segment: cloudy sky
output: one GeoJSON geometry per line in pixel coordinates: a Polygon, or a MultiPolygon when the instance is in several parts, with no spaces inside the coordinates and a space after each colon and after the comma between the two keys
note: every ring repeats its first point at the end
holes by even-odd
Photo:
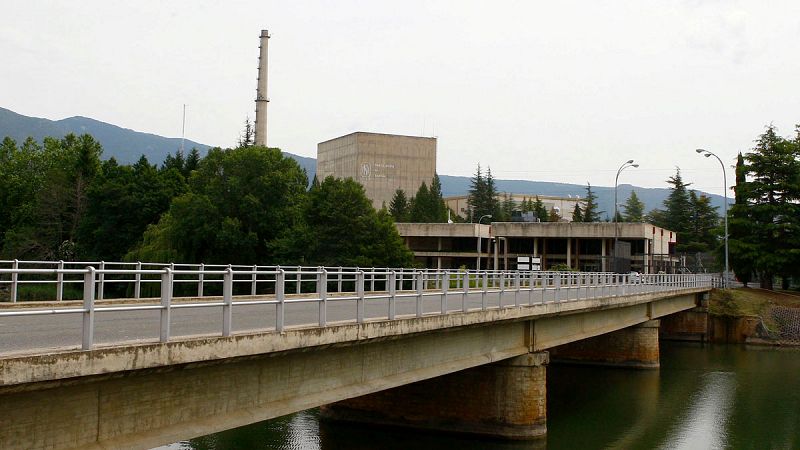
{"type": "Polygon", "coordinates": [[[316,143],[355,131],[438,136],[438,170],[440,174],[471,175],[477,165],[490,166],[496,177],[613,186],[616,169],[627,159],[635,159],[642,167],[625,171],[620,182],[660,188],[677,167],[700,190],[722,194],[723,186],[718,162],[699,157],[693,149],[706,147],[731,164],[771,122],[787,137],[800,121],[800,1],[525,1],[521,2],[313,1],[138,1],[134,2],[2,0],[0,105],[22,114],[53,119],[82,115],[140,131],[180,137],[182,105],[187,104],[187,138],[212,145],[233,146],[247,116],[253,119],[259,30],[270,29],[269,144],[300,155],[316,157],[316,143]]]}

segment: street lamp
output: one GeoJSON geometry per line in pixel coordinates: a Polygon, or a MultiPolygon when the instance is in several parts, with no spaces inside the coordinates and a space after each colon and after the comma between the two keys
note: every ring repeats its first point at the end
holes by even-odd
{"type": "Polygon", "coordinates": [[[492,218],[492,214],[488,214],[480,217],[478,223],[479,226],[477,232],[478,236],[477,241],[477,257],[476,266],[478,271],[480,270],[481,252],[481,238],[480,227],[481,221],[485,218],[492,218]]]}
{"type": "Polygon", "coordinates": [[[723,287],[728,288],[729,259],[728,240],[728,214],[727,209],[728,205],[726,172],[724,164],[716,154],[704,149],[696,149],[696,152],[706,157],[714,156],[719,162],[722,168],[723,173],[724,193],[724,223],[725,229],[724,233],[725,251],[725,271],[723,277],[723,287]]]}
{"type": "Polygon", "coordinates": [[[631,167],[638,168],[639,164],[634,163],[634,159],[631,159],[622,164],[619,168],[616,174],[615,180],[614,193],[614,216],[613,221],[615,225],[614,248],[614,261],[615,267],[617,264],[617,259],[618,253],[617,249],[618,239],[618,223],[617,219],[618,213],[618,192],[617,192],[620,173],[627,168],[631,167]]]}

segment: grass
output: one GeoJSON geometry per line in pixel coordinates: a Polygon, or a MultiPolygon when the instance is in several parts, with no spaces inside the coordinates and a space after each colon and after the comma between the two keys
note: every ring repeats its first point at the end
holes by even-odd
{"type": "Polygon", "coordinates": [[[709,302],[709,312],[714,315],[738,317],[747,316],[756,316],[761,317],[767,327],[771,329],[776,327],[767,311],[770,306],[780,306],[800,308],[800,295],[783,292],[749,288],[739,288],[737,289],[716,289],[712,290],[709,302]]]}

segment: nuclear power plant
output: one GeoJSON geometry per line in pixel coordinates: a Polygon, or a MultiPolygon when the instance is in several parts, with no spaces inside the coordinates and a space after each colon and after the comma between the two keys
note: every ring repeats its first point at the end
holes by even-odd
{"type": "Polygon", "coordinates": [[[351,178],[364,186],[367,197],[372,201],[374,207],[380,209],[384,204],[388,207],[397,189],[403,189],[408,197],[414,196],[423,182],[430,185],[436,171],[436,138],[361,132],[357,132],[319,143],[317,155],[317,176],[321,181],[328,176],[339,178],[351,178]]]}
{"type": "Polygon", "coordinates": [[[254,145],[267,146],[267,105],[269,101],[267,94],[268,66],[268,42],[270,37],[268,30],[262,30],[260,36],[260,49],[258,71],[256,99],[256,115],[254,127],[254,145]]]}

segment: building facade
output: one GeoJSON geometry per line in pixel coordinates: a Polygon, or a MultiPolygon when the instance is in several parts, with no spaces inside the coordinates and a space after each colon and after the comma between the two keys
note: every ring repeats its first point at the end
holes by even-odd
{"type": "Polygon", "coordinates": [[[676,236],[674,232],[647,223],[551,223],[495,222],[490,225],[468,224],[398,223],[397,228],[407,245],[414,253],[416,262],[430,268],[455,269],[461,268],[476,269],[517,270],[519,261],[535,261],[540,270],[551,270],[557,266],[584,271],[614,271],[614,242],[619,241],[619,247],[630,248],[628,270],[644,273],[675,273],[680,269],[679,260],[674,251],[676,236]]]}
{"type": "Polygon", "coordinates": [[[397,189],[403,189],[409,198],[415,195],[420,186],[424,182],[430,185],[436,171],[436,138],[382,134],[378,133],[357,132],[319,143],[317,157],[317,177],[321,180],[329,176],[337,178],[351,178],[364,186],[367,196],[372,201],[374,208],[388,207],[397,189]]]}

